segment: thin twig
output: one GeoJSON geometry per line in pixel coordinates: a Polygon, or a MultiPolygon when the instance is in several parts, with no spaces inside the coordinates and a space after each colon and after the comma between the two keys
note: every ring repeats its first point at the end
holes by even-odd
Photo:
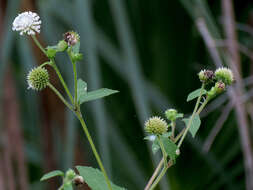
{"type": "Polygon", "coordinates": [[[206,139],[203,146],[203,150],[204,152],[208,152],[210,149],[216,137],[220,131],[223,125],[227,119],[229,115],[229,114],[233,108],[233,103],[228,103],[222,111],[222,113],[221,115],[216,122],[213,128],[206,139]]]}
{"type": "Polygon", "coordinates": [[[238,49],[238,42],[235,27],[235,21],[233,7],[233,2],[230,0],[222,0],[222,7],[224,15],[224,28],[228,43],[228,49],[230,56],[228,63],[232,69],[235,75],[236,81],[237,79],[237,84],[234,91],[232,91],[231,96],[235,103],[235,108],[240,136],[241,143],[244,157],[244,162],[246,182],[246,190],[253,190],[253,158],[251,146],[251,142],[249,132],[247,117],[245,106],[244,104],[241,104],[238,97],[242,96],[243,92],[242,80],[240,75],[241,71],[240,62],[240,57],[238,49]]]}

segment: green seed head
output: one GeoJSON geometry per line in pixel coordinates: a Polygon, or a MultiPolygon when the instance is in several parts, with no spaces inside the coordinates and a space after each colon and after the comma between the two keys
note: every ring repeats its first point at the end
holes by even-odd
{"type": "Polygon", "coordinates": [[[37,68],[32,69],[29,73],[27,77],[27,81],[29,86],[28,88],[39,91],[44,89],[45,88],[46,88],[49,83],[49,75],[46,69],[41,67],[37,67],[37,68]]]}
{"type": "Polygon", "coordinates": [[[169,109],[165,111],[165,114],[168,120],[173,121],[175,121],[177,117],[178,111],[175,109],[169,109]]]}
{"type": "Polygon", "coordinates": [[[226,85],[231,85],[234,80],[234,77],[232,71],[229,69],[224,67],[222,68],[218,68],[215,72],[215,78],[217,81],[221,81],[226,85]]]}
{"type": "Polygon", "coordinates": [[[157,135],[161,135],[165,133],[166,131],[167,133],[168,126],[166,122],[167,121],[165,121],[159,117],[155,116],[153,117],[152,117],[145,122],[145,128],[146,132],[157,135]]]}
{"type": "Polygon", "coordinates": [[[204,83],[208,83],[212,81],[214,77],[214,75],[213,71],[209,70],[201,70],[198,74],[200,81],[204,83]]]}

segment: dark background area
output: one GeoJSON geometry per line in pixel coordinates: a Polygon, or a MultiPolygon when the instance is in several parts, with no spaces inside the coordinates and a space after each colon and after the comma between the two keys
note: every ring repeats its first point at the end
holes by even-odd
{"type": "MultiPolygon", "coordinates": [[[[82,110],[89,129],[95,141],[112,181],[131,190],[143,189],[159,160],[160,155],[152,156],[151,144],[143,140],[145,134],[143,128],[144,121],[154,114],[164,117],[164,111],[169,108],[175,108],[186,114],[192,113],[194,102],[186,103],[186,96],[201,85],[196,74],[203,68],[215,69],[216,65],[197,24],[200,18],[206,23],[206,27],[216,43],[216,48],[222,58],[224,65],[230,65],[225,61],[224,54],[228,48],[226,44],[226,34],[223,21],[224,8],[220,0],[181,0],[177,1],[161,0],[110,0],[106,1],[98,0],[0,0],[0,190],[24,190],[57,189],[60,182],[55,178],[46,183],[39,182],[40,177],[45,173],[55,169],[66,170],[77,165],[89,165],[98,167],[79,123],[50,90],[47,89],[39,93],[27,89],[26,76],[30,69],[47,61],[46,57],[42,54],[29,37],[20,36],[11,30],[13,20],[19,12],[31,10],[36,12],[41,16],[42,28],[39,39],[44,46],[56,44],[66,31],[73,30],[79,33],[81,38],[81,51],[84,55],[84,60],[78,64],[78,76],[87,82],[89,91],[102,87],[117,89],[120,93],[104,99],[84,104],[82,110]]],[[[233,107],[227,112],[226,107],[232,101],[224,94],[212,101],[202,115],[202,126],[195,139],[188,137],[183,146],[176,165],[171,168],[159,188],[163,190],[183,190],[246,189],[245,162],[245,156],[241,139],[246,139],[240,132],[240,118],[233,107]],[[213,129],[219,129],[217,122],[222,126],[211,147],[207,150],[205,146],[213,129]]],[[[235,21],[235,29],[237,34],[241,61],[237,65],[241,70],[243,93],[248,99],[243,104],[246,110],[245,117],[248,122],[247,129],[251,141],[252,133],[252,105],[253,43],[253,1],[228,1],[234,5],[235,21]]],[[[72,69],[66,55],[57,55],[57,64],[68,84],[72,86],[72,69]]],[[[49,69],[52,83],[63,93],[63,90],[53,70],[49,69]]]]}

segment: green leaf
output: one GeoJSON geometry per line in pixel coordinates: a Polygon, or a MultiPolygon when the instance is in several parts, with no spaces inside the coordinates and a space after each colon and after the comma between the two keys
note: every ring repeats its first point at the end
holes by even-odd
{"type": "Polygon", "coordinates": [[[64,184],[63,188],[64,186],[64,190],[73,190],[73,187],[71,182],[64,184]]]}
{"type": "Polygon", "coordinates": [[[160,138],[162,143],[163,143],[165,151],[169,157],[171,159],[175,162],[176,159],[178,155],[176,154],[176,150],[178,149],[177,145],[168,138],[161,136],[160,138]]]}
{"type": "MultiPolygon", "coordinates": [[[[198,89],[190,93],[187,98],[187,102],[188,102],[200,96],[201,89],[202,88],[198,89]]],[[[202,91],[202,95],[206,94],[207,92],[204,88],[202,91]]]]}
{"type": "MultiPolygon", "coordinates": [[[[191,133],[193,138],[194,138],[197,132],[198,131],[201,124],[201,121],[199,115],[195,115],[193,118],[191,125],[189,129],[190,133],[191,133]]],[[[187,126],[190,119],[189,118],[187,119],[183,119],[183,122],[184,120],[186,126],[187,126]]]]}
{"type": "Polygon", "coordinates": [[[78,79],[77,84],[77,98],[78,102],[80,102],[80,98],[85,96],[87,93],[87,83],[81,79],[78,79]]]}
{"type": "Polygon", "coordinates": [[[56,171],[52,171],[44,175],[43,176],[40,180],[41,181],[43,181],[49,179],[53,177],[60,176],[64,176],[64,173],[63,172],[59,170],[54,170],[56,171]]]}
{"type": "Polygon", "coordinates": [[[72,51],[75,53],[79,53],[80,47],[80,41],[79,41],[72,47],[72,51]]]}
{"type": "Polygon", "coordinates": [[[156,153],[160,148],[159,142],[157,137],[153,142],[152,146],[152,150],[153,154],[157,154],[156,153]]]}
{"type": "MultiPolygon", "coordinates": [[[[93,167],[78,166],[76,167],[78,171],[83,178],[84,180],[92,190],[108,190],[107,184],[105,178],[103,174],[100,170],[92,168],[93,167]]],[[[116,185],[111,182],[112,188],[114,190],[127,190],[124,188],[120,187],[116,185]]]]}
{"type": "Polygon", "coordinates": [[[79,101],[81,105],[82,103],[94,100],[108,96],[119,92],[119,91],[103,88],[101,89],[89,92],[87,94],[80,96],[79,101]]]}

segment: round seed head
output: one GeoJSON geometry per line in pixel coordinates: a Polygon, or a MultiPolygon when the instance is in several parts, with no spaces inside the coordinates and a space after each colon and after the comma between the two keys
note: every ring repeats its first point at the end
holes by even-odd
{"type": "Polygon", "coordinates": [[[222,68],[218,68],[215,72],[215,78],[217,81],[221,81],[226,85],[231,85],[234,80],[234,77],[232,71],[230,69],[223,67],[222,68]]]}
{"type": "Polygon", "coordinates": [[[49,83],[49,75],[46,69],[41,67],[37,67],[37,68],[32,69],[29,73],[27,77],[28,86],[28,90],[30,87],[31,89],[39,91],[44,89],[45,88],[46,88],[49,83]]]}
{"type": "Polygon", "coordinates": [[[161,135],[165,133],[166,131],[167,133],[168,126],[166,122],[167,121],[165,121],[159,117],[155,116],[153,117],[152,117],[145,122],[145,128],[146,132],[157,135],[161,135]]]}

